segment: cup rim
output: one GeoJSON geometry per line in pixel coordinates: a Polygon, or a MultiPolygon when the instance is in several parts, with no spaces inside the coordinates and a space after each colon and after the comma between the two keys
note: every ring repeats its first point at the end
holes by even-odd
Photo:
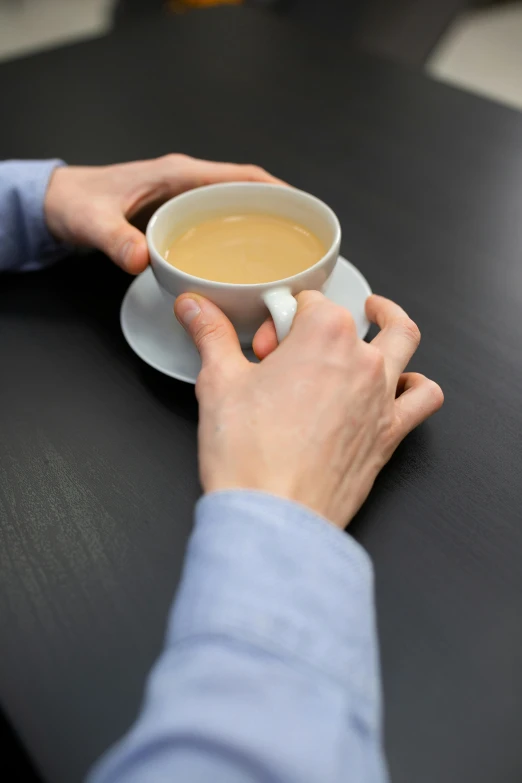
{"type": "Polygon", "coordinates": [[[333,209],[320,199],[304,190],[274,183],[234,181],[201,186],[184,192],[173,197],[160,206],[154,213],[147,224],[146,237],[149,253],[154,254],[156,263],[188,282],[193,281],[197,284],[208,284],[220,288],[232,288],[253,289],[288,284],[305,274],[319,267],[326,262],[335,248],[340,246],[341,234],[341,228],[339,220],[333,209]],[[152,233],[157,222],[162,213],[168,211],[173,202],[178,202],[192,197],[200,191],[205,191],[234,188],[238,186],[271,190],[290,189],[313,202],[329,215],[334,225],[334,237],[324,254],[315,264],[291,276],[264,283],[233,283],[211,280],[186,273],[168,262],[158,250],[153,240],[152,233]]]}

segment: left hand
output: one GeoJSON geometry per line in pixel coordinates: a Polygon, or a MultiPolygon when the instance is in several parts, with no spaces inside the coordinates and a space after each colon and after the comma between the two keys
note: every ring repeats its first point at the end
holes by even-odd
{"type": "Polygon", "coordinates": [[[180,154],[172,154],[157,159],[97,167],[69,167],[57,168],[52,175],[45,199],[44,210],[48,228],[57,239],[73,244],[91,246],[104,252],[118,265],[132,274],[138,274],[145,269],[149,261],[147,246],[144,234],[128,222],[142,209],[199,186],[232,181],[251,181],[284,184],[258,166],[204,161],[180,154]]]}

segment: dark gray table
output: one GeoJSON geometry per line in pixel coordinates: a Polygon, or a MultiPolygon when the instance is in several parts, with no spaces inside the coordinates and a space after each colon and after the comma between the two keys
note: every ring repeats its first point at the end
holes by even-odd
{"type": "MultiPolygon", "coordinates": [[[[376,290],[399,300],[421,326],[424,340],[413,367],[439,380],[447,394],[444,411],[407,440],[383,473],[352,530],[374,560],[386,711],[386,746],[393,779],[398,783],[509,783],[522,780],[522,409],[522,117],[514,112],[429,81],[421,75],[345,51],[297,31],[279,19],[235,9],[201,13],[128,29],[104,39],[0,66],[0,157],[62,156],[71,162],[104,163],[179,150],[210,158],[255,161],[325,199],[338,212],[344,229],[343,252],[364,271],[376,290]]],[[[0,280],[0,620],[1,626],[0,701],[42,773],[52,783],[78,782],[92,760],[127,728],[136,714],[146,673],[160,648],[166,614],[178,581],[194,503],[199,493],[196,468],[196,408],[192,389],[149,370],[128,348],[118,328],[119,305],[129,280],[102,257],[69,260],[49,272],[0,280]]]]}

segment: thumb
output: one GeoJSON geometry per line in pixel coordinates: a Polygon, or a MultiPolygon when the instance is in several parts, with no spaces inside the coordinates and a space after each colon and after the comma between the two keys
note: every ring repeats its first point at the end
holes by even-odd
{"type": "Polygon", "coordinates": [[[218,307],[200,295],[190,293],[184,294],[177,298],[174,308],[176,317],[192,338],[200,354],[203,368],[208,369],[213,368],[216,373],[223,374],[234,373],[248,364],[248,360],[243,355],[237,335],[230,321],[218,307]]]}
{"type": "Polygon", "coordinates": [[[122,214],[110,216],[99,226],[95,244],[119,266],[131,274],[139,274],[147,267],[149,260],[148,250],[144,234],[128,222],[122,214]]]}

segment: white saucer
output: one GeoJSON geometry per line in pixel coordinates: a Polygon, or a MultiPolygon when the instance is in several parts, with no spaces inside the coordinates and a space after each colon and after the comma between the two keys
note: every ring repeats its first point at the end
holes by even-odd
{"type": "MultiPolygon", "coordinates": [[[[195,383],[201,365],[198,352],[166,303],[149,266],[145,271],[132,282],[124,297],[120,314],[121,327],[126,340],[135,353],[150,366],[167,375],[186,382],[195,383]]],[[[346,259],[340,257],[325,292],[327,297],[350,311],[356,323],[358,335],[362,338],[367,334],[369,327],[364,308],[366,299],[372,293],[369,284],[360,272],[346,259]]],[[[247,358],[256,361],[252,351],[244,351],[247,358]]]]}

